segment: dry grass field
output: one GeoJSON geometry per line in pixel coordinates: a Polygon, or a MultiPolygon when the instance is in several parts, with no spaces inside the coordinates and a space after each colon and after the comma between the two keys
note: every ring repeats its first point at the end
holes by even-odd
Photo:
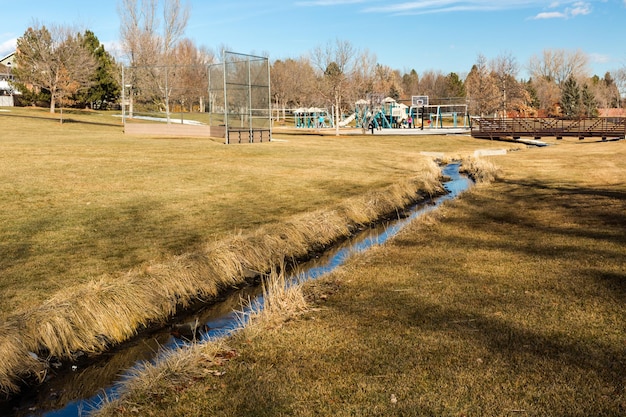
{"type": "Polygon", "coordinates": [[[352,226],[368,222],[417,196],[438,192],[437,167],[421,151],[444,152],[450,156],[471,154],[477,148],[502,148],[511,146],[463,137],[332,137],[288,135],[276,142],[247,146],[227,146],[216,140],[124,136],[119,118],[108,112],[65,111],[63,124],[42,109],[16,109],[0,112],[3,133],[0,142],[0,331],[0,390],[13,390],[15,380],[39,370],[45,376],[45,364],[35,360],[29,351],[65,358],[77,351],[99,352],[129,337],[144,326],[160,321],[196,296],[208,298],[240,279],[245,268],[264,272],[283,258],[298,257],[350,232],[352,226]]]}
{"type": "Polygon", "coordinates": [[[549,147],[522,150],[488,159],[500,168],[500,176],[490,184],[481,184],[412,224],[387,244],[356,256],[336,272],[300,287],[307,304],[292,294],[283,295],[295,301],[262,316],[228,340],[196,346],[173,355],[164,364],[149,367],[129,384],[126,396],[105,406],[99,416],[279,416],[626,416],[626,167],[626,142],[562,140],[549,147]]]}

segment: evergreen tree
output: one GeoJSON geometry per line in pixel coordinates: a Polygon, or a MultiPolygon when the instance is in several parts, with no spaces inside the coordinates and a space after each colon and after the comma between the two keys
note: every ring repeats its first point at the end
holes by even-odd
{"type": "Polygon", "coordinates": [[[97,68],[94,74],[91,87],[86,91],[80,94],[75,97],[77,104],[82,106],[89,105],[98,108],[104,108],[117,100],[121,90],[117,75],[119,71],[118,67],[113,58],[105,49],[96,36],[92,31],[87,30],[81,37],[83,43],[85,47],[93,56],[97,64],[97,68]]]}
{"type": "Polygon", "coordinates": [[[463,81],[459,77],[457,73],[451,72],[446,78],[446,93],[447,97],[452,97],[456,98],[465,97],[466,93],[465,92],[465,87],[463,81]]]}
{"type": "Polygon", "coordinates": [[[577,82],[573,77],[569,77],[564,83],[562,88],[560,104],[563,117],[570,119],[577,118],[581,113],[581,92],[577,82]]]}
{"type": "Polygon", "coordinates": [[[527,92],[529,96],[529,106],[535,109],[539,109],[541,105],[537,92],[537,91],[533,85],[533,83],[532,79],[529,79],[528,81],[524,83],[524,87],[527,92]]]}
{"type": "Polygon", "coordinates": [[[583,87],[581,95],[581,100],[582,112],[585,117],[596,117],[598,114],[597,102],[595,98],[593,93],[586,83],[583,87]]]}
{"type": "Polygon", "coordinates": [[[419,77],[415,69],[411,69],[410,73],[402,75],[402,85],[403,89],[407,94],[412,95],[418,95],[419,91],[419,77]]]}
{"type": "Polygon", "coordinates": [[[392,98],[397,101],[398,100],[400,99],[400,92],[395,84],[392,84],[388,93],[388,96],[392,98]]]}

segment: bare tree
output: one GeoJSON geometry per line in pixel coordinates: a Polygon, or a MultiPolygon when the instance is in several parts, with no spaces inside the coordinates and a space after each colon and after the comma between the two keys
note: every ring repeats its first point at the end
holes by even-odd
{"type": "Polygon", "coordinates": [[[491,61],[490,65],[492,73],[496,83],[496,87],[500,89],[501,97],[501,105],[500,109],[503,117],[507,117],[509,111],[513,110],[519,112],[523,111],[527,108],[527,104],[530,100],[530,96],[522,84],[516,78],[519,71],[519,67],[515,58],[511,53],[504,53],[499,55],[491,61]]]}
{"type": "Polygon", "coordinates": [[[501,102],[501,95],[497,80],[492,71],[490,70],[487,59],[484,55],[479,54],[477,61],[472,68],[465,81],[465,87],[470,113],[482,115],[495,113],[499,107],[501,102]]]}
{"type": "Polygon", "coordinates": [[[165,0],[160,3],[158,0],[120,0],[118,7],[118,12],[120,16],[120,32],[123,49],[132,67],[144,67],[145,71],[135,71],[133,83],[144,83],[150,80],[155,83],[162,96],[163,103],[168,121],[170,116],[170,96],[172,89],[172,80],[171,67],[174,63],[175,57],[174,50],[184,33],[189,18],[190,10],[188,6],[183,6],[180,0],[165,0]],[[163,22],[157,18],[159,7],[162,3],[163,22]]]}
{"type": "Polygon", "coordinates": [[[318,72],[320,82],[319,87],[319,92],[334,106],[335,112],[335,120],[336,134],[339,135],[339,122],[344,96],[349,90],[355,68],[357,52],[353,45],[348,41],[337,40],[333,43],[329,42],[325,47],[318,47],[313,52],[313,62],[318,72]]]}
{"type": "Polygon", "coordinates": [[[149,77],[145,68],[149,65],[155,65],[154,58],[159,50],[154,34],[156,30],[156,18],[157,0],[147,0],[140,3],[136,0],[121,0],[118,6],[118,13],[120,17],[120,36],[122,52],[126,55],[128,63],[133,69],[127,76],[125,83],[130,86],[129,95],[129,117],[133,117],[134,111],[135,95],[141,90],[143,94],[147,94],[146,81],[149,77]]]}
{"type": "Polygon", "coordinates": [[[75,33],[69,28],[55,25],[48,28],[34,24],[17,42],[17,64],[13,74],[20,82],[31,85],[36,88],[47,89],[50,93],[50,112],[55,114],[55,105],[59,102],[83,89],[89,88],[96,70],[96,63],[92,55],[85,47],[77,32],[75,33]]]}
{"type": "Polygon", "coordinates": [[[441,103],[442,99],[446,98],[448,88],[448,80],[446,75],[441,71],[428,70],[423,73],[422,74],[419,80],[419,87],[420,95],[426,95],[430,97],[429,103],[434,104],[441,103]]]}
{"type": "Polygon", "coordinates": [[[568,78],[573,77],[577,79],[588,76],[588,65],[589,57],[581,50],[545,49],[541,56],[534,55],[530,58],[528,68],[533,79],[538,79],[542,78],[555,83],[560,87],[568,78]]]}
{"type": "Polygon", "coordinates": [[[285,119],[285,116],[289,93],[295,87],[291,84],[293,72],[288,67],[292,66],[291,64],[296,61],[289,59],[284,61],[278,60],[273,63],[270,74],[271,92],[274,102],[274,106],[278,113],[277,120],[280,121],[280,109],[282,109],[283,119],[285,119]]]}
{"type": "Polygon", "coordinates": [[[601,78],[596,75],[590,78],[586,84],[592,93],[599,108],[605,109],[612,108],[616,108],[620,107],[620,93],[616,81],[613,77],[610,72],[606,72],[604,78],[601,78]]]}
{"type": "MultiPolygon", "coordinates": [[[[311,105],[314,100],[313,95],[315,80],[315,75],[314,70],[307,58],[302,57],[296,60],[292,59],[280,60],[275,61],[272,66],[271,75],[271,89],[275,106],[278,112],[282,108],[282,118],[285,119],[286,107],[297,107],[307,105],[311,105]]],[[[278,117],[280,120],[280,112],[278,117]]]]}
{"type": "Polygon", "coordinates": [[[539,105],[539,109],[545,112],[549,116],[555,116],[559,115],[559,104],[561,93],[560,87],[554,82],[546,78],[541,77],[531,79],[531,83],[532,87],[536,93],[536,97],[539,105]]]}
{"type": "Polygon", "coordinates": [[[534,88],[542,110],[546,111],[548,115],[559,115],[559,104],[564,83],[570,78],[576,79],[582,82],[588,77],[588,56],[580,50],[549,49],[545,49],[540,56],[536,55],[532,56],[529,61],[528,68],[534,88]]]}
{"type": "Polygon", "coordinates": [[[172,52],[177,43],[183,36],[186,28],[190,13],[190,9],[189,6],[183,6],[180,0],[168,0],[164,2],[163,11],[163,19],[164,21],[162,39],[162,53],[164,60],[171,61],[172,57],[172,52]]]}
{"type": "Polygon", "coordinates": [[[155,64],[154,59],[159,48],[156,35],[157,27],[157,22],[156,13],[158,4],[158,0],[121,0],[118,6],[118,12],[120,19],[120,38],[123,52],[126,56],[130,65],[135,66],[151,64],[155,64]]]}
{"type": "Polygon", "coordinates": [[[200,112],[204,111],[205,102],[208,91],[208,87],[207,66],[213,63],[214,59],[214,55],[208,50],[199,48],[189,39],[185,38],[180,41],[173,50],[173,54],[175,65],[171,65],[172,71],[170,74],[172,79],[170,99],[177,100],[182,108],[188,107],[189,111],[193,111],[196,104],[200,112]]]}
{"type": "Polygon", "coordinates": [[[374,92],[374,79],[377,63],[376,55],[365,49],[356,56],[355,66],[352,78],[352,89],[354,93],[354,97],[355,101],[361,99],[366,98],[368,93],[374,92]]]}
{"type": "MultiPolygon", "coordinates": [[[[176,45],[183,36],[189,17],[189,7],[182,7],[180,0],[166,0],[163,6],[163,22],[161,42],[158,43],[162,46],[159,56],[161,57],[161,64],[164,65],[165,71],[163,80],[159,87],[164,94],[165,98],[165,110],[168,123],[170,118],[170,95],[172,91],[172,80],[176,79],[175,74],[172,74],[170,68],[176,63],[174,51],[176,45]]],[[[158,78],[159,82],[163,78],[158,78]]]]}
{"type": "Polygon", "coordinates": [[[379,93],[397,100],[402,92],[402,82],[399,73],[388,66],[380,64],[377,64],[374,69],[373,86],[373,92],[379,93]]]}
{"type": "Polygon", "coordinates": [[[618,106],[621,108],[622,100],[626,95],[626,65],[616,71],[615,82],[617,88],[619,92],[619,101],[618,106]]]}

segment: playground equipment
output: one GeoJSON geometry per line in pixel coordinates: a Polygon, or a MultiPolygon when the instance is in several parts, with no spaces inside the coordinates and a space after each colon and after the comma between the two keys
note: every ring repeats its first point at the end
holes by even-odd
{"type": "Polygon", "coordinates": [[[327,109],[323,109],[314,107],[309,108],[298,108],[293,111],[295,122],[295,127],[300,128],[314,128],[333,127],[333,117],[328,113],[327,109]]]}
{"type": "Polygon", "coordinates": [[[356,113],[354,113],[345,118],[340,122],[339,123],[339,127],[345,127],[351,123],[356,117],[356,113]]]}
{"type": "Polygon", "coordinates": [[[371,94],[368,100],[360,100],[355,103],[355,114],[356,126],[365,129],[372,127],[379,129],[382,128],[395,128],[402,127],[408,119],[409,113],[409,107],[389,97],[385,98],[371,94]]]}
{"type": "MultiPolygon", "coordinates": [[[[345,117],[338,123],[338,127],[345,127],[354,121],[356,127],[364,130],[373,129],[410,128],[430,129],[451,128],[469,128],[469,122],[466,104],[418,105],[409,106],[399,102],[390,97],[385,97],[379,94],[369,94],[367,99],[358,100],[355,104],[354,113],[345,117]]],[[[334,113],[322,108],[312,107],[310,108],[300,108],[293,110],[295,128],[315,128],[334,127],[334,113]]]]}
{"type": "Polygon", "coordinates": [[[376,128],[376,129],[410,127],[444,128],[444,119],[446,119],[446,127],[468,127],[469,123],[466,104],[426,105],[416,105],[408,106],[389,97],[385,98],[372,94],[365,100],[360,100],[355,103],[355,112],[356,126],[363,129],[376,128]],[[451,119],[452,126],[449,126],[448,119],[451,119]],[[407,120],[412,121],[410,125],[407,120]]]}

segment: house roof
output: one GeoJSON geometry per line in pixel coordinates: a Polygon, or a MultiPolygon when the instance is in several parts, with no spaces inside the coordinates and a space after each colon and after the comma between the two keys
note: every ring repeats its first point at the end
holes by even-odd
{"type": "Polygon", "coordinates": [[[16,52],[15,50],[7,55],[1,58],[0,59],[0,64],[10,67],[14,66],[14,61],[13,57],[15,56],[16,52]]]}

